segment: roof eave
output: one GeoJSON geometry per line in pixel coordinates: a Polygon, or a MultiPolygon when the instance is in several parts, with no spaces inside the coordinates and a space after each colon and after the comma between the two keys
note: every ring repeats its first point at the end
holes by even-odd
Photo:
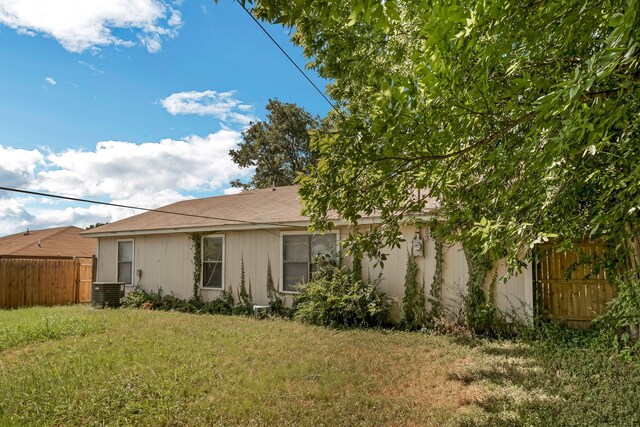
{"type": "MultiPolygon", "coordinates": [[[[239,231],[265,229],[278,229],[307,228],[310,223],[307,219],[303,221],[288,221],[277,224],[230,224],[210,226],[184,227],[138,230],[122,230],[114,231],[94,232],[86,231],[81,234],[82,237],[88,238],[125,237],[125,236],[148,235],[167,234],[190,233],[218,232],[227,231],[239,231]]],[[[376,216],[362,218],[358,221],[358,225],[368,225],[379,224],[380,217],[376,216]]],[[[337,227],[345,227],[351,225],[347,221],[334,219],[330,221],[337,227]]],[[[412,218],[427,220],[433,217],[429,214],[415,216],[412,218]]]]}

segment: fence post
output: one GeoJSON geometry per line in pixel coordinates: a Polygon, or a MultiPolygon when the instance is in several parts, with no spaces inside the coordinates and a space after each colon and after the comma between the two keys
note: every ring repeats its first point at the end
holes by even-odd
{"type": "Polygon", "coordinates": [[[74,268],[75,272],[74,276],[75,288],[75,295],[74,299],[75,299],[74,303],[79,303],[80,299],[80,281],[81,259],[77,258],[74,258],[74,268]]]}
{"type": "Polygon", "coordinates": [[[92,275],[91,273],[92,280],[92,284],[96,281],[97,273],[97,259],[96,255],[92,255],[92,275]]]}

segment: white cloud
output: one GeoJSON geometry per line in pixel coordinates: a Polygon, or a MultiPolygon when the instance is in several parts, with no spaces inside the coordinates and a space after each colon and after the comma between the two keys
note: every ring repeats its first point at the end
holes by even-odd
{"type": "Polygon", "coordinates": [[[237,187],[229,187],[222,192],[226,195],[240,194],[238,193],[242,192],[242,189],[237,187]]]}
{"type": "Polygon", "coordinates": [[[66,49],[72,52],[82,52],[88,49],[94,50],[104,46],[115,45],[129,47],[137,44],[132,40],[125,40],[113,34],[112,29],[129,29],[134,31],[140,43],[153,53],[160,50],[162,37],[174,38],[182,22],[180,13],[164,0],[0,0],[0,23],[14,29],[21,34],[33,35],[40,33],[55,39],[66,49]]]}
{"type": "MultiPolygon", "coordinates": [[[[223,130],[205,137],[191,136],[180,140],[164,139],[157,143],[149,143],[137,144],[119,141],[105,141],[97,143],[95,151],[85,151],[72,149],[47,156],[48,168],[37,173],[37,187],[58,194],[106,196],[114,200],[138,200],[144,194],[154,195],[166,189],[189,191],[214,190],[225,184],[234,177],[247,174],[235,165],[228,154],[229,150],[235,147],[241,137],[239,132],[228,130],[223,130]]],[[[151,200],[163,203],[154,196],[151,200]]]]}
{"type": "Polygon", "coordinates": [[[252,121],[256,120],[255,116],[251,113],[255,107],[244,103],[234,97],[235,91],[221,92],[210,90],[200,92],[195,91],[177,92],[160,101],[164,107],[171,115],[180,115],[193,114],[203,116],[212,116],[224,122],[231,122],[243,125],[247,125],[252,121]]]}
{"type": "Polygon", "coordinates": [[[45,157],[39,150],[33,150],[15,149],[11,147],[4,147],[0,144],[0,183],[6,187],[24,187],[32,183],[35,178],[36,169],[43,164],[45,157]]]}
{"type": "MultiPolygon", "coordinates": [[[[17,187],[63,195],[109,201],[123,205],[153,208],[225,189],[232,179],[246,179],[254,171],[239,169],[233,162],[228,153],[241,139],[241,133],[231,130],[221,130],[203,137],[194,135],[181,139],[168,139],[140,144],[120,141],[105,141],[97,143],[95,151],[72,149],[57,153],[35,150],[31,151],[0,146],[0,182],[6,187],[17,187]]],[[[39,197],[25,197],[7,192],[0,192],[0,235],[18,232],[29,228],[34,229],[68,225],[84,227],[97,222],[111,222],[142,212],[134,210],[101,205],[88,205],[51,199],[49,203],[42,203],[39,197]]]]}
{"type": "Polygon", "coordinates": [[[94,75],[97,75],[105,73],[104,72],[96,67],[94,64],[88,63],[84,61],[78,61],[78,64],[82,65],[86,67],[91,70],[94,75]]]}
{"type": "Polygon", "coordinates": [[[54,78],[50,77],[46,77],[45,80],[49,85],[53,86],[57,84],[57,82],[54,78]]]}
{"type": "Polygon", "coordinates": [[[24,208],[29,199],[27,198],[6,198],[0,198],[0,235],[5,234],[11,234],[26,230],[26,228],[30,228],[34,229],[34,227],[29,225],[36,219],[24,208]]]}

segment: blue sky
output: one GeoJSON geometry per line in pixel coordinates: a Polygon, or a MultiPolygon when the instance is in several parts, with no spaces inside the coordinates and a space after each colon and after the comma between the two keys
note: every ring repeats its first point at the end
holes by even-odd
{"type": "MultiPolygon", "coordinates": [[[[172,2],[168,0],[63,0],[56,2],[41,0],[0,0],[0,94],[0,184],[6,186],[153,208],[186,198],[224,194],[230,179],[250,177],[251,170],[238,170],[228,157],[228,150],[240,141],[240,131],[252,120],[264,120],[267,100],[273,98],[296,103],[314,114],[325,115],[330,107],[233,0],[172,2]]],[[[135,213],[127,210],[0,193],[0,236],[31,229],[74,224],[83,227],[96,222],[113,221],[135,213]]],[[[305,63],[300,50],[290,43],[285,28],[267,25],[269,31],[301,66],[305,63]]],[[[310,77],[322,88],[327,84],[309,70],[310,77]]]]}

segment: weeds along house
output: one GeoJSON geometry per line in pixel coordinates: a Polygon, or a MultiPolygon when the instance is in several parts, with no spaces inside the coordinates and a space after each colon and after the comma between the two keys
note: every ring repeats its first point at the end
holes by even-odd
{"type": "MultiPolygon", "coordinates": [[[[297,282],[308,280],[313,270],[313,255],[339,248],[339,241],[350,232],[346,224],[335,219],[336,229],[323,235],[310,235],[307,230],[308,219],[300,214],[301,206],[296,185],[242,192],[238,194],[183,201],[159,209],[184,214],[178,215],[156,212],[147,212],[84,232],[82,236],[98,238],[97,281],[124,281],[129,291],[137,285],[148,291],[162,290],[184,299],[192,297],[194,290],[194,271],[200,268],[201,278],[197,284],[205,301],[216,298],[222,290],[232,290],[237,295],[243,259],[246,279],[256,304],[268,304],[266,285],[267,268],[270,263],[274,280],[282,293],[293,296],[297,282]]],[[[424,279],[425,291],[428,296],[436,267],[435,243],[428,235],[428,229],[403,228],[405,241],[400,248],[387,251],[388,257],[382,270],[371,260],[362,260],[363,277],[377,278],[381,272],[380,290],[393,298],[402,299],[408,252],[416,238],[424,244],[422,255],[416,256],[420,280],[424,279]]],[[[457,311],[468,280],[468,266],[460,246],[445,247],[442,261],[443,273],[442,302],[451,309],[457,311]]],[[[530,317],[533,303],[532,283],[529,269],[497,286],[495,296],[497,306],[504,311],[516,309],[530,317]]],[[[376,225],[377,217],[362,218],[361,227],[376,225]]],[[[351,266],[351,259],[343,255],[343,265],[351,266]]]]}

